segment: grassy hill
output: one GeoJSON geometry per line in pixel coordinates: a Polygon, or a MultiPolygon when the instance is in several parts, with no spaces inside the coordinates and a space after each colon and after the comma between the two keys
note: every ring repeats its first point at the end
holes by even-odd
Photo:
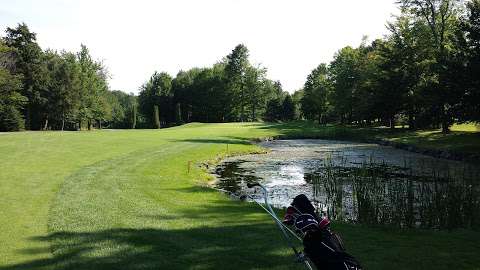
{"type": "MultiPolygon", "coordinates": [[[[228,146],[228,154],[261,150],[248,142],[253,138],[308,132],[321,132],[321,128],[304,126],[300,124],[286,125],[247,124],[231,123],[227,124],[191,124],[163,130],[132,130],[80,132],[28,132],[0,134],[0,269],[228,269],[301,269],[293,260],[272,221],[255,205],[233,201],[222,194],[203,186],[210,178],[198,164],[226,155],[228,146]]],[[[336,224],[335,228],[344,237],[350,252],[359,258],[368,269],[480,269],[480,233],[466,230],[447,232],[377,228],[356,225],[336,224]]]]}

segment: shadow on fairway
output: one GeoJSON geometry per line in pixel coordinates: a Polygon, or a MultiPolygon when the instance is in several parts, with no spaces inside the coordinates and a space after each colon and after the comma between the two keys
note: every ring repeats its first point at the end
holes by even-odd
{"type": "MultiPolygon", "coordinates": [[[[19,250],[18,252],[33,254],[51,254],[50,258],[34,260],[7,266],[0,266],[0,270],[59,270],[76,269],[80,270],[101,269],[131,269],[135,270],[164,269],[303,269],[293,261],[293,256],[286,246],[279,232],[272,221],[259,209],[254,204],[244,204],[214,199],[204,205],[186,207],[173,213],[141,214],[129,217],[138,222],[136,228],[119,228],[76,232],[62,231],[56,232],[44,237],[37,237],[30,240],[50,243],[51,250],[41,249],[33,249],[19,250]]],[[[211,189],[195,186],[182,188],[171,189],[181,193],[205,194],[210,199],[209,193],[217,192],[211,189]]]]}
{"type": "MultiPolygon", "coordinates": [[[[277,269],[292,269],[295,265],[288,256],[279,254],[278,249],[272,249],[275,245],[270,241],[258,241],[257,239],[265,240],[265,235],[271,234],[272,226],[258,224],[254,226],[248,225],[211,228],[207,227],[188,230],[134,229],[116,229],[92,232],[76,233],[64,232],[54,233],[46,237],[39,237],[34,240],[52,242],[53,258],[37,260],[15,265],[0,267],[2,270],[25,269],[183,269],[193,268],[198,269],[256,269],[260,268],[277,269]],[[251,240],[251,245],[235,245],[239,242],[244,243],[251,240]]],[[[37,252],[44,253],[45,249],[37,252]]],[[[28,250],[34,253],[38,251],[28,250]]],[[[282,242],[278,242],[280,247],[282,242]]]]}

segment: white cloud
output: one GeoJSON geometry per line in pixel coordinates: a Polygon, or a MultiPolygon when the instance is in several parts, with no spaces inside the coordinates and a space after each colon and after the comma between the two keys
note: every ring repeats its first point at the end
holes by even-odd
{"type": "Polygon", "coordinates": [[[281,81],[286,90],[292,91],[301,87],[308,73],[320,63],[330,61],[335,51],[346,45],[358,45],[363,35],[376,39],[386,33],[385,24],[391,14],[397,12],[394,0],[338,0],[334,1],[316,0],[285,1],[281,0],[184,0],[152,1],[143,0],[127,1],[106,0],[102,1],[86,0],[81,1],[57,0],[36,1],[32,0],[0,0],[0,24],[3,28],[24,21],[38,34],[39,43],[45,48],[78,50],[80,43],[86,44],[94,56],[104,60],[112,75],[111,88],[137,93],[138,88],[155,70],[168,72],[174,76],[178,70],[211,65],[227,54],[239,43],[244,43],[250,50],[252,61],[268,68],[270,78],[281,81]]]}

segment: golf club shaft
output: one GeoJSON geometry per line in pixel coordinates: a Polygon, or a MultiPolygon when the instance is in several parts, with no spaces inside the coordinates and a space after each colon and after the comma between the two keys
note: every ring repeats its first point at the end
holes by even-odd
{"type": "MultiPolygon", "coordinates": [[[[312,266],[310,264],[295,247],[292,242],[291,239],[286,232],[284,226],[285,226],[278,218],[270,205],[268,201],[268,192],[266,188],[262,185],[258,183],[255,183],[255,184],[248,187],[258,186],[263,190],[264,196],[265,205],[267,206],[268,210],[264,208],[270,215],[274,220],[282,232],[289,246],[291,247],[295,254],[297,258],[303,259],[305,266],[308,270],[313,270],[312,266]]],[[[298,238],[298,237],[295,233],[294,235],[298,238]]]]}
{"type": "Polygon", "coordinates": [[[275,214],[271,212],[264,206],[260,203],[255,200],[255,198],[249,195],[247,195],[248,197],[268,213],[277,223],[277,224],[281,224],[281,226],[285,229],[293,236],[298,240],[301,242],[302,242],[302,238],[301,238],[294,232],[288,227],[281,222],[275,214]]]}

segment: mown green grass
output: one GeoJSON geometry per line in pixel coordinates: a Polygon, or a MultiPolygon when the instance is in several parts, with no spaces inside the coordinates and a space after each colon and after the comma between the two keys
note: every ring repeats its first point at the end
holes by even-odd
{"type": "Polygon", "coordinates": [[[454,124],[451,128],[452,131],[469,132],[480,132],[480,124],[468,123],[464,123],[466,124],[454,124]]]}
{"type": "Polygon", "coordinates": [[[285,138],[301,136],[307,138],[316,138],[335,139],[359,141],[386,140],[415,146],[421,149],[432,150],[452,151],[456,153],[475,154],[480,153],[480,131],[477,125],[472,124],[454,125],[450,133],[445,135],[439,130],[425,130],[411,131],[399,128],[394,129],[386,128],[367,128],[351,127],[330,125],[322,127],[308,122],[296,122],[269,126],[285,138]]]}
{"type": "MultiPolygon", "coordinates": [[[[271,220],[255,205],[233,201],[224,195],[203,186],[211,179],[198,164],[226,155],[235,153],[258,151],[257,147],[248,143],[251,138],[324,132],[323,128],[298,123],[289,125],[233,124],[193,124],[162,130],[72,132],[25,132],[0,135],[0,269],[293,269],[303,269],[293,262],[291,254],[271,220]],[[190,160],[193,165],[189,173],[187,168],[190,160]]],[[[480,233],[466,230],[447,232],[377,228],[336,223],[335,228],[343,235],[350,251],[360,259],[368,269],[480,269],[480,233]]]]}

